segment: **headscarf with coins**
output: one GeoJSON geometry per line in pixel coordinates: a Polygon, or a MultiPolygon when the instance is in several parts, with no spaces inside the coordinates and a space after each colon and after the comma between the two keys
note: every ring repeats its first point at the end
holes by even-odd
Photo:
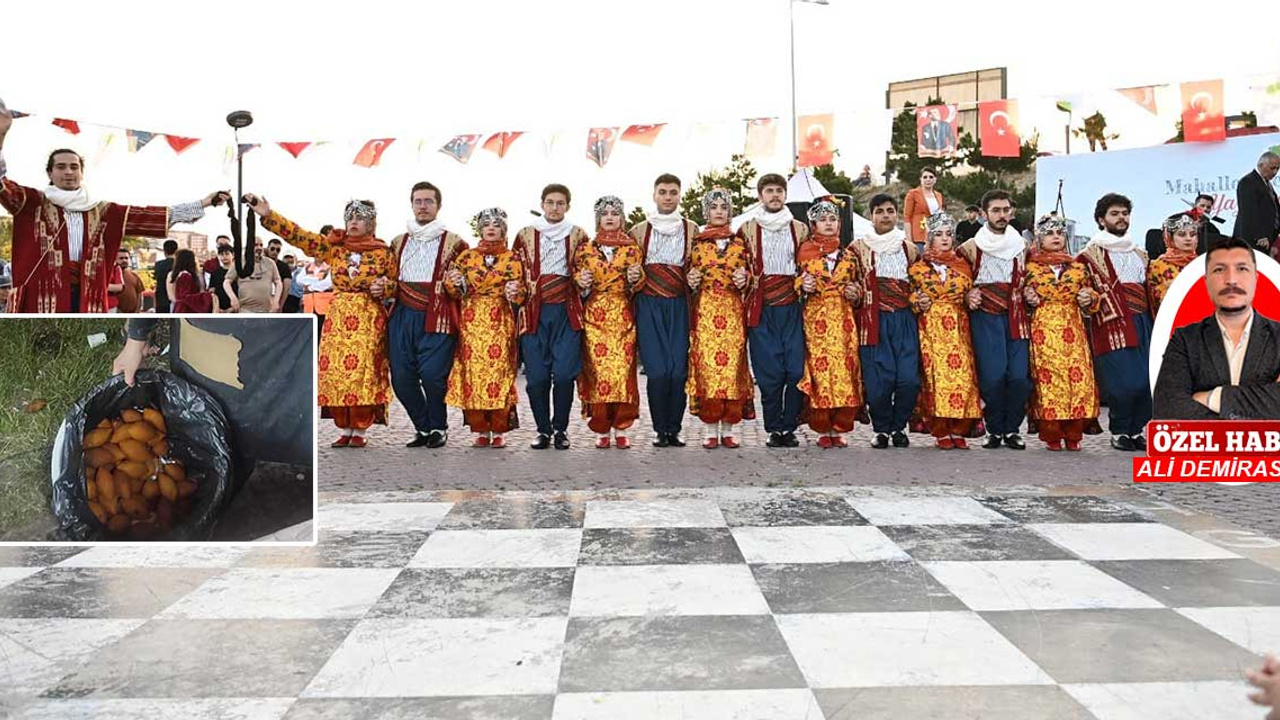
{"type": "Polygon", "coordinates": [[[956,246],[954,240],[955,221],[950,215],[944,212],[938,212],[926,218],[926,234],[924,260],[935,265],[940,264],[946,265],[956,273],[971,277],[972,271],[968,263],[956,253],[956,246]],[[952,245],[947,251],[939,251],[934,249],[933,242],[934,237],[945,231],[952,231],[952,245]]]}
{"type": "Polygon", "coordinates": [[[1199,232],[1203,223],[1202,216],[1198,209],[1193,209],[1170,216],[1163,222],[1163,237],[1166,250],[1159,258],[1180,268],[1184,266],[1197,257],[1196,247],[1189,250],[1180,250],[1175,246],[1174,238],[1177,233],[1189,230],[1195,232],[1197,237],[1197,246],[1199,241],[1199,232]]]}
{"type": "Polygon", "coordinates": [[[1068,220],[1054,212],[1040,217],[1035,224],[1034,231],[1035,239],[1027,259],[1029,263],[1034,263],[1051,266],[1058,265],[1068,265],[1075,261],[1073,257],[1063,249],[1052,251],[1043,250],[1042,239],[1047,235],[1056,233],[1066,236],[1068,232],[1068,220]]]}
{"type": "Polygon", "coordinates": [[[482,238],[477,246],[477,250],[483,254],[489,256],[506,249],[506,237],[508,225],[507,214],[501,208],[493,207],[481,210],[474,218],[475,226],[478,234],[483,228],[490,225],[500,227],[502,231],[500,239],[490,241],[482,238]]]}
{"type": "Polygon", "coordinates": [[[376,207],[372,201],[362,200],[351,200],[346,206],[344,210],[344,222],[349,223],[354,219],[360,219],[372,222],[376,220],[377,214],[376,207]]]}
{"type": "MultiPolygon", "coordinates": [[[[732,197],[727,189],[717,187],[706,193],[701,202],[704,218],[708,216],[712,205],[717,202],[722,202],[726,204],[730,219],[733,213],[732,197]]],[[[721,240],[732,236],[733,232],[730,221],[722,225],[713,226],[708,222],[696,237],[701,239],[721,240]]]]}

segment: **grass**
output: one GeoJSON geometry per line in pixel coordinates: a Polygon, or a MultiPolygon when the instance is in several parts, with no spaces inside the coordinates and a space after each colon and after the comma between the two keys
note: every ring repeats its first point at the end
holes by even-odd
{"type": "Polygon", "coordinates": [[[50,458],[54,436],[71,405],[111,374],[112,362],[124,344],[124,319],[98,317],[69,319],[30,318],[0,321],[0,540],[41,540],[58,525],[50,508],[50,458]],[[90,349],[88,335],[106,333],[107,343],[90,349]],[[31,413],[32,404],[46,403],[42,409],[31,413]]]}

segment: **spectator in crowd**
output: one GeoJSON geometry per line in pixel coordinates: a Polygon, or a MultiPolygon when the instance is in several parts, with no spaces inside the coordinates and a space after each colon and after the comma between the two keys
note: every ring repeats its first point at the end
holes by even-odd
{"type": "Polygon", "coordinates": [[[945,203],[943,195],[935,189],[938,173],[932,168],[926,167],[921,172],[919,186],[910,190],[906,195],[904,201],[904,217],[908,239],[919,246],[923,245],[926,237],[925,222],[928,217],[943,210],[945,203]]]}
{"type": "Polygon", "coordinates": [[[1280,199],[1271,183],[1280,169],[1280,155],[1268,150],[1260,156],[1255,170],[1242,178],[1237,185],[1237,196],[1238,212],[1233,235],[1252,244],[1254,248],[1265,253],[1271,253],[1280,232],[1280,199]]]}
{"type": "Polygon", "coordinates": [[[282,250],[282,241],[277,238],[269,241],[266,253],[275,264],[281,285],[280,293],[274,297],[274,307],[273,312],[288,312],[284,308],[287,299],[291,293],[292,275],[292,268],[279,257],[282,250]]]}
{"type": "Polygon", "coordinates": [[[978,206],[974,204],[970,204],[965,209],[966,215],[966,219],[959,222],[956,226],[956,242],[957,246],[968,240],[973,238],[978,232],[983,224],[980,219],[979,214],[980,210],[978,206]]]}
{"type": "Polygon", "coordinates": [[[108,313],[118,313],[119,296],[123,289],[123,274],[118,262],[110,265],[110,275],[107,286],[107,294],[106,309],[108,313]]]}
{"type": "Polygon", "coordinates": [[[8,312],[8,306],[12,289],[12,276],[9,274],[0,274],[0,314],[8,312]]]}
{"type": "Polygon", "coordinates": [[[143,283],[136,273],[132,270],[131,255],[127,249],[121,248],[117,255],[117,264],[121,274],[122,288],[118,295],[118,312],[125,314],[134,314],[142,311],[142,296],[145,290],[143,283]]]}
{"type": "Polygon", "coordinates": [[[11,276],[12,272],[8,263],[2,258],[0,258],[0,276],[11,276]]]}
{"type": "Polygon", "coordinates": [[[252,273],[248,277],[240,278],[234,266],[228,270],[223,283],[225,291],[235,293],[239,299],[240,312],[251,313],[272,313],[278,310],[276,299],[281,289],[281,283],[276,263],[263,258],[263,245],[261,239],[255,239],[253,246],[255,260],[252,273]]]}
{"type": "Polygon", "coordinates": [[[1216,200],[1214,196],[1206,194],[1199,194],[1195,201],[1195,208],[1199,210],[1204,220],[1202,224],[1202,231],[1197,250],[1197,254],[1202,255],[1207,252],[1208,248],[1214,246],[1224,237],[1216,225],[1223,220],[1214,215],[1216,200]]]}
{"type": "Polygon", "coordinates": [[[167,292],[171,300],[173,313],[208,313],[212,311],[212,304],[210,294],[204,287],[203,274],[197,265],[194,252],[183,248],[176,253],[172,270],[169,272],[167,292]]]}
{"type": "Polygon", "coordinates": [[[857,179],[852,183],[856,187],[868,187],[872,185],[873,181],[871,173],[871,169],[869,165],[865,165],[857,179]]]}
{"type": "Polygon", "coordinates": [[[283,307],[283,313],[300,313],[304,290],[300,283],[300,278],[306,274],[305,268],[298,262],[296,256],[291,254],[285,256],[284,260],[289,270],[288,294],[285,299],[285,303],[283,307]]]}
{"type": "Polygon", "coordinates": [[[228,272],[234,267],[234,248],[229,243],[217,246],[216,266],[209,274],[209,287],[215,294],[214,312],[229,313],[239,312],[240,304],[236,293],[238,288],[237,283],[232,283],[229,292],[225,283],[228,272]]]}
{"type": "Polygon", "coordinates": [[[167,289],[168,276],[173,267],[174,257],[178,249],[178,244],[175,240],[169,239],[164,242],[163,247],[164,259],[156,262],[153,271],[156,287],[155,295],[156,313],[166,313],[171,312],[171,302],[167,289]]]}

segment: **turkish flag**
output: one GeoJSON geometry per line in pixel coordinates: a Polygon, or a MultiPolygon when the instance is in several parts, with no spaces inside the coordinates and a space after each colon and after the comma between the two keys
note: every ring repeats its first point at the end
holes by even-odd
{"type": "Polygon", "coordinates": [[[52,124],[63,129],[67,132],[73,135],[79,134],[81,130],[77,121],[58,118],[53,120],[52,124]]]}
{"type": "Polygon", "coordinates": [[[771,156],[775,153],[777,130],[776,118],[758,118],[747,120],[746,140],[744,150],[745,155],[754,157],[771,156]]]}
{"type": "Polygon", "coordinates": [[[296,160],[304,150],[312,144],[311,142],[278,142],[279,147],[289,152],[296,160]]]}
{"type": "Polygon", "coordinates": [[[165,136],[167,142],[176,154],[180,154],[195,144],[199,142],[199,138],[191,138],[169,135],[165,136]]]}
{"type": "Polygon", "coordinates": [[[1117,90],[1117,92],[1139,105],[1155,116],[1158,112],[1155,96],[1155,86],[1144,86],[1140,87],[1128,88],[1117,90]]]}
{"type": "Polygon", "coordinates": [[[633,125],[628,127],[622,134],[621,138],[623,141],[630,142],[647,146],[651,146],[660,132],[666,124],[657,124],[655,125],[633,125]]]}
{"type": "Polygon", "coordinates": [[[483,145],[483,148],[497,154],[499,158],[503,158],[516,139],[524,133],[521,132],[501,132],[493,135],[488,138],[483,145]]]}
{"type": "Polygon", "coordinates": [[[587,158],[596,163],[602,169],[608,161],[619,133],[619,129],[615,127],[590,128],[587,143],[586,154],[587,158]]]}
{"type": "Polygon", "coordinates": [[[996,100],[979,103],[981,155],[991,157],[1019,157],[1021,152],[1021,142],[1017,127],[1018,121],[1016,100],[996,100]]]}
{"type": "Polygon", "coordinates": [[[394,137],[389,139],[374,139],[367,142],[362,148],[353,160],[353,164],[368,168],[372,168],[378,164],[384,151],[394,141],[394,137]]]}
{"type": "Polygon", "coordinates": [[[1185,142],[1211,142],[1224,141],[1226,137],[1223,80],[1213,80],[1187,83],[1181,83],[1183,134],[1185,142]]]}
{"type": "Polygon", "coordinates": [[[802,167],[814,167],[832,163],[834,154],[833,114],[800,116],[797,123],[798,151],[797,166],[802,167]]]}

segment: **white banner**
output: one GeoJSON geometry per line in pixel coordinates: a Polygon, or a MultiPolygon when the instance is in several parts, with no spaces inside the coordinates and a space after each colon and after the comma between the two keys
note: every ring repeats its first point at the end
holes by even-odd
{"type": "Polygon", "coordinates": [[[1044,157],[1037,161],[1036,216],[1054,210],[1060,179],[1063,184],[1064,205],[1067,217],[1076,221],[1076,232],[1090,237],[1097,228],[1093,215],[1095,202],[1107,192],[1117,192],[1130,198],[1134,205],[1130,232],[1141,246],[1147,230],[1159,227],[1165,217],[1189,207],[1200,193],[1215,196],[1214,214],[1225,221],[1216,227],[1225,235],[1232,234],[1237,213],[1236,186],[1241,178],[1255,169],[1259,154],[1280,143],[1280,134],[1269,134],[1234,138],[1218,143],[1181,143],[1126,150],[1044,157]]]}

